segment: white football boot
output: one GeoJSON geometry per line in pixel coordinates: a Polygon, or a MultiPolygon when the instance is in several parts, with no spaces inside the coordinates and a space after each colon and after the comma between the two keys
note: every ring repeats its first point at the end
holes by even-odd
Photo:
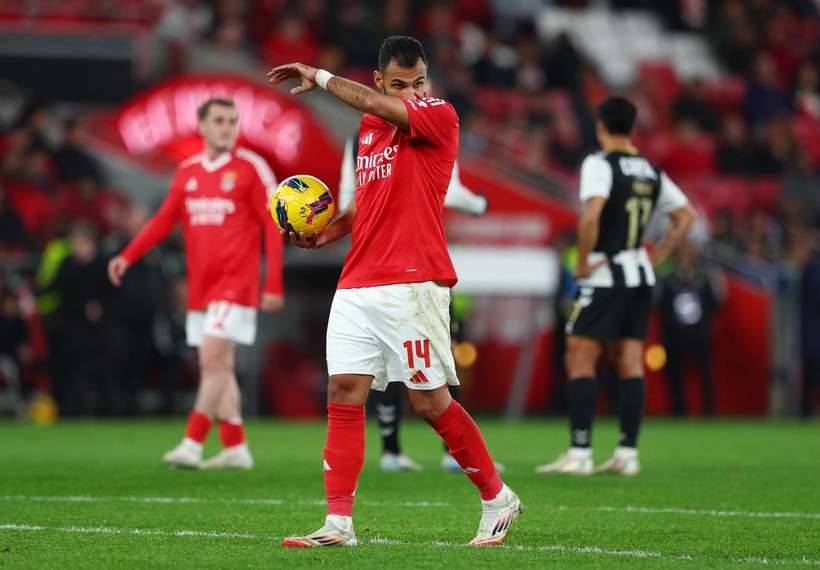
{"type": "Polygon", "coordinates": [[[587,448],[570,448],[570,450],[563,454],[554,462],[536,467],[535,472],[539,474],[552,473],[579,475],[588,475],[593,473],[593,462],[591,449],[587,448]]]}
{"type": "Polygon", "coordinates": [[[197,469],[201,467],[202,450],[202,445],[186,438],[176,447],[163,455],[164,462],[175,468],[193,469],[197,469]]]}
{"type": "Polygon", "coordinates": [[[476,536],[468,544],[472,546],[492,546],[501,545],[505,540],[511,524],[517,520],[522,510],[522,505],[518,496],[505,484],[496,498],[488,501],[482,500],[482,515],[476,536]]]}
{"type": "Polygon", "coordinates": [[[423,467],[408,457],[402,454],[384,453],[380,459],[380,470],[387,472],[414,471],[421,471],[423,467]]]}
{"type": "Polygon", "coordinates": [[[332,515],[327,515],[325,524],[321,529],[309,535],[300,537],[289,537],[283,540],[282,545],[286,547],[301,548],[337,546],[356,546],[358,543],[353,529],[351,517],[332,515]]]}
{"type": "Polygon", "coordinates": [[[637,448],[619,447],[615,449],[613,456],[608,460],[594,469],[595,473],[616,473],[628,476],[632,476],[637,475],[640,471],[640,466],[637,448]]]}
{"type": "Polygon", "coordinates": [[[229,468],[246,469],[250,469],[254,467],[254,462],[247,445],[245,443],[238,445],[223,449],[220,453],[202,462],[201,469],[225,469],[229,468]]]}

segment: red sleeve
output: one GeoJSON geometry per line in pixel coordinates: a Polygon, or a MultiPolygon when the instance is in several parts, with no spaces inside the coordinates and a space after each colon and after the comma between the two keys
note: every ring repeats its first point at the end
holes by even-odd
{"type": "Polygon", "coordinates": [[[127,261],[131,265],[141,258],[144,254],[164,240],[174,228],[180,217],[181,197],[182,193],[179,181],[179,171],[177,171],[169,190],[168,194],[157,212],[131,241],[126,247],[121,254],[127,261]]]}
{"type": "Polygon", "coordinates": [[[267,163],[261,159],[252,163],[256,172],[251,192],[252,209],[257,215],[264,229],[265,273],[265,281],[263,285],[263,292],[280,295],[284,295],[283,270],[283,257],[284,245],[282,236],[275,224],[270,213],[270,199],[276,186],[276,180],[267,163]]]}

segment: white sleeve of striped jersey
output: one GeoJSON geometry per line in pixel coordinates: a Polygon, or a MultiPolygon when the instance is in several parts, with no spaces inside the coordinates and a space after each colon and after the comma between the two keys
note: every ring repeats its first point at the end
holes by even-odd
{"type": "Polygon", "coordinates": [[[681,189],[663,172],[661,175],[661,186],[656,206],[657,210],[665,214],[686,206],[689,202],[688,199],[681,189]]]}
{"type": "Polygon", "coordinates": [[[339,206],[339,211],[344,211],[353,200],[355,196],[356,186],[356,157],[353,153],[353,140],[348,138],[345,145],[341,167],[341,173],[338,196],[339,206]]]}
{"type": "Polygon", "coordinates": [[[601,154],[593,154],[586,157],[581,166],[580,179],[580,187],[579,196],[581,203],[592,197],[598,197],[609,198],[612,185],[612,167],[601,154]]]}

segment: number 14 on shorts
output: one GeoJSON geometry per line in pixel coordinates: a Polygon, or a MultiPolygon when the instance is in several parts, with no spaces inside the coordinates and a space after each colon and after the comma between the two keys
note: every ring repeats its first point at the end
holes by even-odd
{"type": "MultiPolygon", "coordinates": [[[[424,361],[424,368],[430,368],[430,360],[429,339],[422,339],[420,340],[406,340],[403,345],[407,352],[407,358],[408,366],[412,371],[416,368],[415,363],[417,359],[424,361]]],[[[420,369],[414,371],[409,382],[418,383],[427,383],[429,380],[420,369]]]]}

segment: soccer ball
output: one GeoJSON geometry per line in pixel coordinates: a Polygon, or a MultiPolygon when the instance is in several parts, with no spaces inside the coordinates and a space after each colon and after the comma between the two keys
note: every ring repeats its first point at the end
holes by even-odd
{"type": "Polygon", "coordinates": [[[297,236],[300,232],[309,237],[315,233],[324,229],[330,221],[334,212],[334,201],[327,187],[321,180],[309,175],[294,175],[282,181],[272,194],[270,206],[271,214],[276,225],[283,233],[294,232],[297,236]]]}

